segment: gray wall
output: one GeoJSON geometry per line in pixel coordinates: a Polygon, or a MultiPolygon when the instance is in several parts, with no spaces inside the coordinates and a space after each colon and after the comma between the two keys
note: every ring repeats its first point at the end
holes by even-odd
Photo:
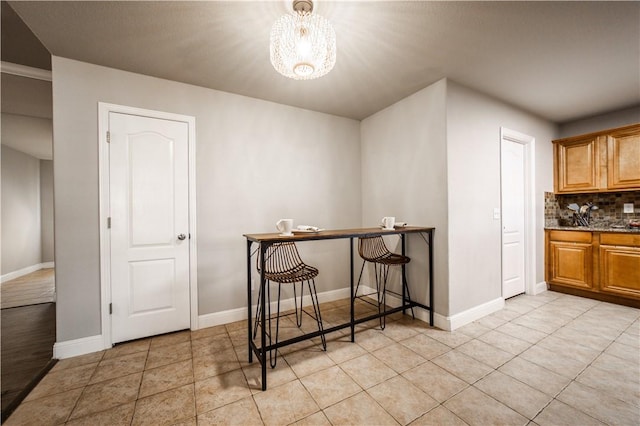
{"type": "MultiPolygon", "coordinates": [[[[363,225],[374,224],[383,216],[392,215],[416,225],[435,226],[435,312],[445,316],[451,316],[501,297],[501,222],[493,219],[493,207],[500,207],[500,128],[505,127],[536,137],[536,230],[536,282],[544,281],[544,191],[552,190],[552,141],[558,133],[554,124],[448,80],[442,80],[362,121],[363,185],[363,225]]],[[[421,260],[421,252],[412,255],[413,281],[421,282],[420,269],[413,259],[421,260]]],[[[411,248],[422,249],[416,240],[411,248]]]]}
{"type": "Polygon", "coordinates": [[[1,151],[1,242],[2,246],[1,263],[1,274],[3,275],[37,265],[41,263],[40,180],[39,160],[2,144],[1,151]]]}
{"type": "MultiPolygon", "coordinates": [[[[500,222],[492,220],[492,209],[500,205],[499,138],[501,125],[536,137],[537,242],[537,279],[543,281],[543,192],[552,189],[551,140],[558,136],[555,125],[445,79],[360,122],[222,92],[54,57],[53,65],[55,164],[56,256],[58,303],[58,340],[65,341],[100,334],[99,231],[97,105],[99,101],[196,116],[199,315],[245,307],[245,244],[242,233],[274,231],[273,225],[280,217],[294,217],[296,223],[338,228],[376,225],[382,216],[391,215],[413,224],[437,227],[435,251],[436,294],[435,311],[447,317],[500,297],[500,222]],[[478,207],[478,217],[471,227],[466,221],[468,204],[478,207]]],[[[348,286],[348,246],[341,241],[301,246],[302,255],[321,268],[320,292],[348,286]]],[[[421,286],[426,265],[426,245],[416,236],[408,240],[413,259],[409,278],[418,285],[417,298],[426,299],[426,286],[421,286]]]]}
{"type": "MultiPolygon", "coordinates": [[[[377,226],[383,216],[395,216],[397,220],[420,226],[435,227],[434,263],[435,283],[434,311],[442,315],[448,315],[448,239],[447,198],[446,125],[446,79],[434,84],[363,120],[361,126],[362,154],[362,184],[363,226],[377,226]]],[[[407,246],[412,260],[408,267],[408,280],[412,289],[412,298],[428,304],[427,247],[419,235],[413,235],[408,237],[407,246]]],[[[397,240],[389,239],[390,248],[399,251],[397,240]]],[[[393,284],[399,288],[399,276],[393,284]]]]}
{"type": "MultiPolygon", "coordinates": [[[[98,101],[196,116],[196,170],[199,315],[246,307],[246,244],[242,233],[272,232],[276,221],[283,217],[293,217],[296,224],[307,224],[330,228],[358,227],[361,221],[360,185],[360,122],[222,92],[97,66],[53,56],[55,229],[56,233],[57,337],[59,342],[100,334],[99,226],[98,163],[98,101]]],[[[348,286],[348,245],[343,241],[303,244],[300,248],[302,256],[321,270],[318,280],[319,292],[348,286]]]]}
{"type": "Polygon", "coordinates": [[[536,150],[535,156],[536,244],[536,283],[544,282],[544,191],[553,191],[552,170],[552,140],[557,137],[557,129],[555,124],[449,80],[447,95],[447,131],[449,254],[450,316],[501,297],[501,221],[493,219],[493,209],[501,206],[500,155],[500,128],[504,127],[534,137],[536,150]]]}
{"type": "Polygon", "coordinates": [[[5,113],[1,113],[2,139],[2,144],[10,147],[39,159],[52,160],[52,138],[53,132],[51,119],[5,113]]]}
{"type": "Polygon", "coordinates": [[[41,263],[54,262],[54,218],[53,203],[54,199],[53,188],[53,161],[49,160],[40,160],[40,198],[41,220],[41,263]]]}
{"type": "Polygon", "coordinates": [[[640,123],[640,106],[637,106],[613,112],[570,122],[564,123],[559,126],[559,137],[561,138],[579,135],[623,126],[633,124],[640,123]]]}

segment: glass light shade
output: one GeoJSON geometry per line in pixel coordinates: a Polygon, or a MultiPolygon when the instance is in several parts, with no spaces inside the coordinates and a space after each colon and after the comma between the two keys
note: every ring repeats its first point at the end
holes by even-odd
{"type": "Polygon", "coordinates": [[[292,79],[307,80],[318,78],[328,73],[334,67],[336,60],[336,41],[335,32],[330,22],[321,16],[308,13],[295,13],[290,15],[284,15],[275,22],[272,28],[270,42],[270,57],[272,65],[281,74],[292,79]]]}

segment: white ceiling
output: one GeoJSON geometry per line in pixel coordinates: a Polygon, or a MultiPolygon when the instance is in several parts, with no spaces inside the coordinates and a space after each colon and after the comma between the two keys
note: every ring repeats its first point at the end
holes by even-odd
{"type": "Polygon", "coordinates": [[[558,123],[612,111],[640,104],[640,2],[526,2],[316,1],[315,10],[333,23],[337,35],[338,55],[336,67],[327,76],[311,81],[293,81],[276,74],[269,62],[269,34],[272,23],[291,8],[288,0],[271,1],[127,2],[52,2],[16,1],[8,2],[50,52],[55,55],[357,119],[362,119],[442,78],[447,77],[558,123]]]}

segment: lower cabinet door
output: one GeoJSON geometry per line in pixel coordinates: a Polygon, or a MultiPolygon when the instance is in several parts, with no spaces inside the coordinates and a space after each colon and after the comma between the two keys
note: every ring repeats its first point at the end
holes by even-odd
{"type": "Polygon", "coordinates": [[[600,289],[602,292],[626,296],[640,299],[640,248],[635,247],[613,246],[601,245],[599,254],[600,260],[600,289]]]}
{"type": "Polygon", "coordinates": [[[567,285],[578,288],[589,289],[593,289],[592,268],[593,261],[592,254],[592,245],[584,243],[577,243],[550,241],[551,259],[551,282],[555,284],[567,285]]]}

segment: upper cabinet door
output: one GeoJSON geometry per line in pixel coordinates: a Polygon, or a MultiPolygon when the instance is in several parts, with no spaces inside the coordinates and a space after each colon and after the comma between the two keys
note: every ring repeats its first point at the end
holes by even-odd
{"type": "Polygon", "coordinates": [[[640,124],[637,124],[584,135],[571,137],[553,141],[554,145],[554,188],[556,193],[580,193],[617,191],[640,190],[640,124]]]}
{"type": "Polygon", "coordinates": [[[607,135],[608,152],[608,189],[640,189],[640,125],[629,127],[613,132],[607,135]]]}
{"type": "Polygon", "coordinates": [[[555,178],[556,192],[562,193],[567,191],[568,193],[597,191],[599,188],[600,177],[598,137],[586,137],[588,138],[576,139],[573,138],[564,140],[556,141],[555,147],[556,174],[555,178]]]}

